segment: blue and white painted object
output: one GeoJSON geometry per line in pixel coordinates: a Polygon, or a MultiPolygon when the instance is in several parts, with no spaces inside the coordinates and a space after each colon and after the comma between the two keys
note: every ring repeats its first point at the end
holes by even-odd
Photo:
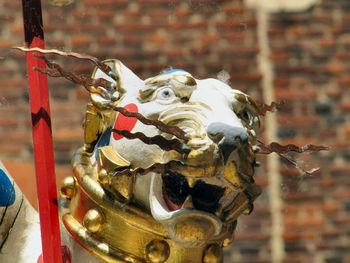
{"type": "Polygon", "coordinates": [[[11,177],[1,161],[0,162],[0,262],[36,262],[41,253],[41,244],[39,218],[37,213],[24,196],[18,186],[14,182],[13,178],[11,177]]]}

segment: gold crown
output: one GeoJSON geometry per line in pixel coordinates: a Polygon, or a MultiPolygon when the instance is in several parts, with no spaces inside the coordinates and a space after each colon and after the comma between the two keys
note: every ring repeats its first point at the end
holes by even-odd
{"type": "MultiPolygon", "coordinates": [[[[231,243],[235,227],[235,223],[227,225],[220,235],[213,240],[208,239],[207,243],[202,246],[187,248],[170,239],[166,229],[149,214],[132,204],[126,204],[117,199],[102,187],[100,180],[103,180],[91,163],[91,154],[87,153],[82,149],[76,153],[73,163],[74,176],[65,178],[61,187],[60,209],[63,222],[66,228],[75,239],[79,243],[89,251],[108,262],[167,262],[172,263],[179,262],[222,262],[223,255],[222,247],[231,243]]],[[[235,203],[234,214],[239,215],[245,211],[256,194],[252,188],[250,197],[247,193],[240,196],[235,203]]],[[[198,228],[190,227],[184,231],[188,236],[201,235],[211,232],[199,222],[198,228]]],[[[110,156],[104,156],[109,150],[108,145],[107,148],[99,151],[99,161],[110,156]]],[[[122,177],[121,184],[128,185],[122,177]]]]}

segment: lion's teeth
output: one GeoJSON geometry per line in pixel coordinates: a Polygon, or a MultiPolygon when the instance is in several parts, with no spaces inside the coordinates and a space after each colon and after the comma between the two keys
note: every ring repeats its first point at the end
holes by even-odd
{"type": "Polygon", "coordinates": [[[193,204],[191,195],[190,195],[188,196],[187,196],[181,208],[194,208],[194,205],[193,204]]]}
{"type": "Polygon", "coordinates": [[[190,188],[193,188],[195,184],[196,180],[195,178],[187,177],[187,181],[190,188]]]}

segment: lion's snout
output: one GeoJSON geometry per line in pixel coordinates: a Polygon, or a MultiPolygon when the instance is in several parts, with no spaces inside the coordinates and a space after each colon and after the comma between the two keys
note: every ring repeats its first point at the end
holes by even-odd
{"type": "Polygon", "coordinates": [[[230,125],[220,122],[215,122],[208,125],[207,132],[208,136],[212,141],[218,145],[220,151],[223,156],[224,161],[225,165],[227,161],[232,152],[241,144],[247,144],[248,140],[248,135],[245,129],[241,127],[234,127],[230,125]]]}

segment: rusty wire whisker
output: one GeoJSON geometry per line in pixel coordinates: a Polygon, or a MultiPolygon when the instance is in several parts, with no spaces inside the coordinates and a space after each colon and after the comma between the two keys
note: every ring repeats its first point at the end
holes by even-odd
{"type": "MultiPolygon", "coordinates": [[[[112,102],[106,105],[111,109],[120,113],[127,117],[134,117],[144,124],[154,126],[163,132],[173,135],[178,138],[169,140],[159,135],[152,137],[148,137],[142,133],[133,133],[123,130],[112,130],[128,139],[139,139],[145,143],[158,145],[162,150],[174,150],[180,153],[188,153],[190,150],[186,144],[178,140],[180,139],[186,141],[190,140],[187,135],[181,128],[174,126],[170,126],[158,120],[152,120],[145,117],[141,114],[137,112],[128,112],[125,108],[116,106],[112,102]]],[[[43,56],[35,55],[39,59],[44,60],[48,68],[47,69],[35,68],[33,69],[52,77],[63,77],[74,83],[83,86],[88,92],[98,94],[110,101],[113,90],[114,92],[117,85],[103,78],[96,79],[84,74],[76,75],[63,69],[58,63],[51,62],[43,56]]],[[[277,142],[273,142],[267,145],[261,141],[257,140],[261,149],[260,154],[265,154],[276,153],[282,158],[293,165],[303,173],[310,175],[318,169],[306,171],[298,165],[298,163],[285,155],[290,152],[303,153],[307,151],[315,151],[328,150],[330,147],[309,144],[301,147],[291,144],[285,145],[281,145],[277,142]]],[[[45,49],[35,48],[15,47],[15,49],[25,52],[36,52],[42,54],[51,54],[76,58],[89,61],[91,62],[103,72],[118,82],[119,78],[108,65],[102,62],[98,58],[92,56],[79,54],[74,52],[65,52],[54,49],[45,49]]],[[[279,102],[273,102],[269,105],[265,104],[260,105],[259,115],[265,116],[266,112],[281,108],[286,103],[283,100],[279,102]]],[[[146,169],[138,168],[127,173],[134,173],[135,170],[142,171],[153,169],[158,169],[165,164],[157,164],[146,169]]],[[[2,56],[0,59],[4,59],[2,56]]]]}
{"type": "Polygon", "coordinates": [[[301,174],[302,175],[307,175],[311,176],[312,175],[319,170],[321,169],[319,168],[314,168],[310,170],[306,170],[299,165],[296,161],[291,158],[286,156],[286,155],[281,153],[277,153],[280,157],[295,167],[301,174]]]}
{"type": "Polygon", "coordinates": [[[292,152],[303,153],[307,151],[316,151],[329,150],[329,147],[310,144],[300,147],[293,144],[282,145],[276,142],[271,142],[273,143],[267,144],[264,143],[260,140],[256,140],[259,142],[259,146],[262,151],[258,153],[264,154],[268,154],[273,152],[282,154],[292,152]]]}
{"type": "Polygon", "coordinates": [[[125,109],[126,108],[116,106],[109,104],[108,106],[112,109],[122,114],[127,117],[134,117],[136,118],[143,123],[147,125],[152,125],[159,129],[159,130],[175,136],[180,139],[187,141],[188,139],[185,132],[181,129],[175,126],[171,126],[166,124],[161,121],[157,120],[152,120],[145,117],[141,114],[137,112],[130,112],[125,109]]]}
{"type": "MultiPolygon", "coordinates": [[[[35,67],[34,69],[44,74],[46,74],[52,77],[63,77],[72,82],[79,85],[83,86],[88,92],[100,94],[103,98],[110,98],[110,94],[105,90],[109,91],[115,89],[115,84],[107,80],[102,78],[94,79],[89,76],[84,74],[78,75],[78,76],[70,72],[65,71],[59,64],[49,61],[46,57],[34,55],[39,59],[44,60],[48,68],[47,69],[43,69],[35,67]]],[[[119,112],[127,117],[134,117],[143,123],[147,125],[152,125],[156,127],[160,130],[167,133],[175,136],[180,139],[187,141],[188,139],[185,132],[181,129],[177,127],[167,125],[162,122],[158,120],[152,120],[145,117],[139,113],[129,112],[124,108],[115,106],[111,103],[106,106],[112,109],[119,112]]],[[[183,153],[184,149],[181,150],[183,153]]]]}
{"type": "Polygon", "coordinates": [[[281,109],[282,107],[285,103],[285,101],[283,100],[279,102],[273,102],[269,105],[268,105],[264,103],[263,104],[259,106],[259,114],[263,116],[265,116],[266,112],[268,111],[272,112],[275,109],[281,109]]]}
{"type": "Polygon", "coordinates": [[[76,58],[84,60],[87,60],[91,62],[106,74],[112,78],[117,81],[118,77],[108,65],[101,62],[98,58],[88,55],[83,55],[78,53],[72,52],[66,52],[55,49],[48,49],[34,48],[18,47],[14,47],[14,49],[17,49],[24,52],[37,52],[43,54],[51,54],[70,57],[76,58]]]}
{"type": "Polygon", "coordinates": [[[44,60],[48,68],[44,69],[36,67],[33,69],[47,75],[54,77],[63,77],[70,81],[74,83],[82,86],[88,91],[92,93],[97,93],[105,98],[109,98],[110,94],[105,90],[112,90],[115,86],[113,83],[102,78],[94,79],[89,76],[85,74],[78,75],[78,76],[70,72],[65,71],[59,64],[50,61],[44,57],[34,55],[39,59],[44,60]]]}
{"type": "Polygon", "coordinates": [[[143,142],[147,144],[154,144],[158,146],[162,149],[167,151],[174,150],[180,153],[189,153],[191,149],[190,148],[190,147],[180,141],[176,139],[173,139],[169,140],[160,135],[152,136],[154,137],[149,137],[144,134],[140,132],[132,133],[126,130],[122,130],[112,129],[112,132],[114,132],[128,139],[139,139],[143,142]]]}
{"type": "Polygon", "coordinates": [[[143,175],[147,174],[151,172],[162,174],[166,173],[167,172],[171,172],[175,173],[178,169],[179,166],[183,166],[183,162],[176,160],[172,160],[166,163],[155,163],[150,166],[151,167],[145,168],[134,168],[136,169],[129,168],[119,171],[117,170],[112,173],[112,176],[121,176],[125,175],[130,176],[143,175]]]}
{"type": "Polygon", "coordinates": [[[285,155],[286,154],[291,152],[302,153],[309,151],[313,152],[317,151],[316,152],[324,150],[329,150],[329,147],[325,146],[321,146],[310,144],[300,147],[293,144],[283,145],[280,144],[276,142],[273,142],[267,145],[260,140],[257,140],[259,144],[259,148],[263,151],[257,152],[261,154],[266,154],[275,153],[277,154],[283,159],[294,166],[297,169],[304,175],[311,175],[314,173],[319,170],[319,168],[315,168],[308,171],[303,168],[295,161],[291,158],[285,155]]]}

